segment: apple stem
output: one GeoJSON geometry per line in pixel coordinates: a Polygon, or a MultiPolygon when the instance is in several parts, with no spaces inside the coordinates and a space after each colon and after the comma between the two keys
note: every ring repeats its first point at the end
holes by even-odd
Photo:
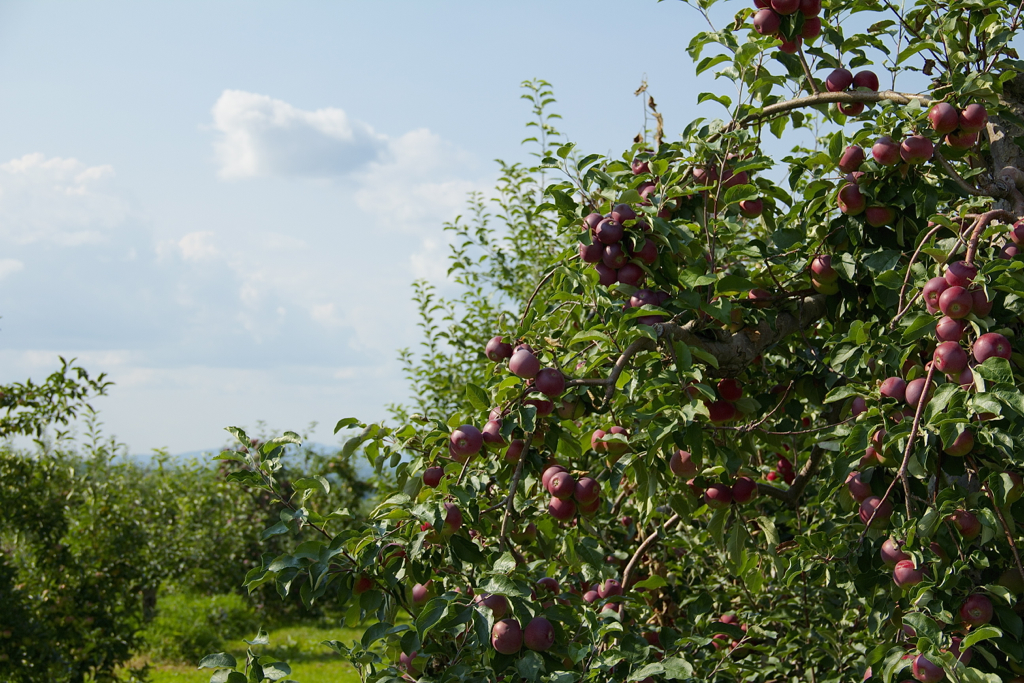
{"type": "Polygon", "coordinates": [[[979,215],[975,221],[966,256],[964,261],[969,265],[973,265],[974,259],[981,234],[986,226],[994,219],[1006,221],[1012,224],[1017,218],[1013,213],[999,209],[995,209],[979,215]]]}
{"type": "MultiPolygon", "coordinates": [[[[644,554],[660,537],[660,530],[656,530],[646,537],[638,547],[629,561],[623,573],[622,585],[623,590],[627,590],[629,585],[629,581],[634,570],[640,559],[644,554]]],[[[666,530],[680,521],[680,514],[675,514],[664,523],[663,528],[666,530]]]]}
{"type": "Polygon", "coordinates": [[[499,543],[503,549],[508,549],[507,532],[508,524],[510,516],[514,509],[514,496],[518,486],[533,436],[533,430],[525,435],[525,441],[526,447],[521,455],[512,478],[509,492],[506,503],[506,508],[503,517],[499,535],[499,543]]]}
{"type": "Polygon", "coordinates": [[[798,50],[798,56],[809,85],[809,87],[813,95],[818,95],[819,91],[811,73],[801,46],[798,50]]]}
{"type": "Polygon", "coordinates": [[[912,270],[912,268],[923,247],[934,234],[946,226],[941,225],[937,225],[925,235],[925,236],[919,243],[907,267],[907,271],[900,291],[899,300],[898,313],[890,324],[890,329],[895,329],[896,324],[909,309],[911,305],[915,302],[920,294],[920,292],[904,305],[903,300],[912,270]]]}
{"type": "Polygon", "coordinates": [[[929,392],[936,367],[933,362],[927,375],[924,388],[916,409],[914,419],[902,462],[896,476],[887,489],[880,502],[876,504],[859,538],[858,544],[862,542],[865,537],[870,526],[882,505],[888,498],[898,480],[902,482],[907,495],[906,504],[908,511],[908,517],[912,516],[910,509],[909,482],[906,475],[910,457],[914,443],[919,431],[921,419],[925,405],[929,402],[930,398],[929,392]]]}

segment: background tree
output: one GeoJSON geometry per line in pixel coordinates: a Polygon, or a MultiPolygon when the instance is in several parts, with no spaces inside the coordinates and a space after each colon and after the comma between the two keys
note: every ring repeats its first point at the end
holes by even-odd
{"type": "MultiPolygon", "coordinates": [[[[736,86],[736,94],[699,94],[728,108],[727,120],[696,120],[672,143],[644,135],[618,159],[580,154],[551,129],[547,84],[528,84],[540,132],[540,163],[533,168],[505,166],[495,211],[474,197],[469,220],[455,221],[452,269],[464,293],[451,302],[418,285],[424,352],[403,356],[416,398],[413,409],[395,409],[401,427],[341,420],[337,428],[359,428],[345,450],[363,449],[377,471],[394,477],[394,492],[357,525],[317,503],[328,487],[311,485],[281,513],[292,533],[314,526],[321,535],[249,573],[249,586],[270,582],[315,604],[333,586],[351,624],[369,623],[361,643],[331,645],[351,658],[368,681],[545,680],[896,681],[1005,681],[1024,670],[1020,534],[1024,425],[1020,346],[1024,285],[1016,244],[1024,238],[1023,65],[1015,49],[1023,8],[1003,2],[945,4],[924,0],[907,9],[868,0],[760,0],[715,29],[709,1],[692,5],[713,28],[695,35],[688,49],[699,73],[713,69],[736,86]],[[771,157],[763,139],[791,128],[811,134],[814,146],[771,157]]],[[[276,491],[277,449],[295,436],[245,450],[249,484],[276,491]]]]}

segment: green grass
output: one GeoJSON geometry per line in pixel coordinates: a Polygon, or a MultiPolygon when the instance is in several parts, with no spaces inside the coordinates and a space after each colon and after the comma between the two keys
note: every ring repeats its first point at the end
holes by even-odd
{"type": "MultiPolygon", "coordinates": [[[[258,648],[259,653],[265,655],[264,662],[283,661],[292,667],[291,678],[302,683],[359,683],[359,678],[355,669],[339,655],[320,643],[326,640],[337,640],[350,644],[361,637],[362,630],[317,626],[292,626],[269,631],[269,645],[258,648]]],[[[151,662],[149,680],[153,683],[207,683],[212,673],[209,669],[199,670],[194,663],[168,664],[151,662]]],[[[225,651],[235,656],[241,665],[244,661],[247,645],[241,640],[229,642],[225,651]]],[[[144,663],[145,659],[137,659],[130,664],[136,668],[144,663]]]]}

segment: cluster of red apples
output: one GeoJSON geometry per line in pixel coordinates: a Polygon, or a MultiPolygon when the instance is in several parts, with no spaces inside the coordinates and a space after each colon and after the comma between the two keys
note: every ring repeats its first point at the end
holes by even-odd
{"type": "Polygon", "coordinates": [[[646,272],[640,264],[651,266],[658,260],[658,250],[655,242],[643,234],[651,230],[648,224],[638,217],[634,209],[627,204],[619,204],[614,206],[610,214],[606,216],[599,213],[591,213],[584,220],[584,229],[591,232],[591,244],[581,243],[579,247],[580,258],[585,262],[594,264],[601,285],[610,286],[618,282],[637,287],[646,279],[646,272]]]}
{"type": "MultiPolygon", "coordinates": [[[[864,90],[872,92],[877,92],[879,88],[879,79],[873,71],[861,71],[854,75],[848,70],[844,68],[838,68],[833,70],[825,80],[826,89],[830,92],[846,92],[852,90],[864,90]]],[[[864,112],[866,104],[858,102],[843,102],[837,104],[838,111],[847,116],[856,116],[864,112]]]]}
{"type": "Polygon", "coordinates": [[[695,497],[701,500],[711,509],[719,509],[727,507],[734,502],[741,505],[745,504],[757,497],[758,492],[756,482],[748,476],[740,476],[735,479],[732,484],[715,483],[703,488],[697,485],[695,478],[699,470],[690,453],[679,449],[670,459],[669,466],[672,473],[683,480],[689,477],[686,483],[695,497]]]}
{"type": "MultiPolygon", "coordinates": [[[[838,163],[839,170],[846,174],[846,182],[837,193],[837,205],[844,214],[854,216],[864,214],[865,221],[873,227],[891,225],[897,216],[894,207],[874,205],[869,206],[860,186],[866,175],[859,170],[867,158],[865,150],[856,144],[845,149],[838,163]]],[[[985,107],[979,104],[970,104],[962,112],[944,101],[931,106],[928,116],[933,131],[944,138],[947,145],[956,150],[970,149],[977,142],[978,134],[986,125],[988,117],[985,107]]],[[[889,136],[881,136],[870,149],[872,160],[881,168],[892,167],[902,163],[909,167],[931,160],[934,153],[934,145],[931,139],[921,134],[914,134],[898,142],[889,136]]],[[[852,85],[877,89],[878,79],[872,72],[861,72],[854,76],[846,69],[836,69],[827,78],[826,85],[830,91],[841,91],[852,85]]],[[[863,110],[864,105],[859,103],[848,105],[841,103],[840,108],[844,114],[853,115],[863,110]],[[860,107],[855,112],[843,107],[860,107]]]]}
{"type": "Polygon", "coordinates": [[[788,54],[795,54],[801,47],[803,40],[812,40],[821,34],[822,24],[820,18],[821,0],[753,0],[758,9],[753,18],[753,24],[756,31],[762,35],[779,37],[782,43],[779,49],[788,54]]]}

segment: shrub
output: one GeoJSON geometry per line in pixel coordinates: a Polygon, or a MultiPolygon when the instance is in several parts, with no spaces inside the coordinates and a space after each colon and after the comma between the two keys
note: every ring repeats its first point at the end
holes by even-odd
{"type": "Polygon", "coordinates": [[[142,633],[148,652],[157,660],[197,662],[208,652],[222,649],[225,641],[243,636],[257,627],[257,618],[253,608],[244,597],[234,594],[203,596],[188,594],[165,594],[158,599],[156,616],[142,633]]]}

